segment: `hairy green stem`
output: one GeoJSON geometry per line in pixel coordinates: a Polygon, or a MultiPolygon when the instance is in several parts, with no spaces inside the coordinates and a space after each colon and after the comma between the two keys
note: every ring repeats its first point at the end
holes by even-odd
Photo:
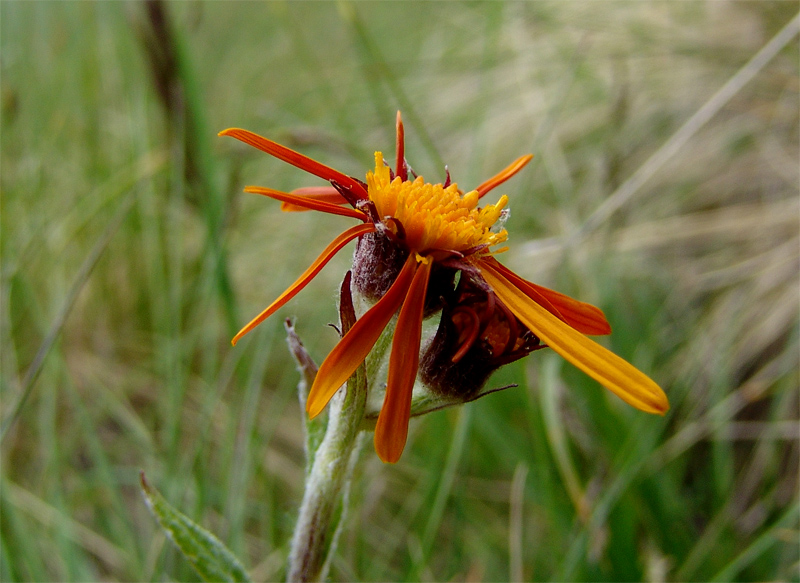
{"type": "MultiPolygon", "coordinates": [[[[335,552],[335,534],[332,543],[328,544],[329,535],[333,533],[333,519],[343,486],[348,486],[358,455],[356,445],[365,412],[368,391],[366,367],[363,363],[348,381],[345,390],[338,391],[331,400],[328,410],[328,421],[320,442],[317,436],[323,431],[319,419],[306,420],[307,453],[308,461],[304,495],[293,537],[288,561],[287,582],[301,582],[316,580],[322,576],[324,555],[335,552]]],[[[291,326],[287,326],[290,347],[304,375],[299,387],[301,402],[306,400],[308,387],[316,373],[316,367],[304,351],[291,326]]],[[[340,295],[341,333],[345,335],[356,321],[350,286],[350,272],[343,279],[340,295]]],[[[339,520],[343,519],[344,508],[339,520]]]]}
{"type": "Polygon", "coordinates": [[[311,581],[316,579],[321,570],[332,519],[342,487],[349,478],[352,467],[350,463],[366,404],[366,381],[362,366],[348,382],[346,391],[340,391],[331,399],[328,423],[324,437],[316,452],[311,470],[307,476],[304,495],[290,550],[287,578],[288,582],[311,581]]]}

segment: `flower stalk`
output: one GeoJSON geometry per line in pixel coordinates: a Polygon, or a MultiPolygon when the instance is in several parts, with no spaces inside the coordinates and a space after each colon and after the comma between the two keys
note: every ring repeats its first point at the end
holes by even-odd
{"type": "MultiPolygon", "coordinates": [[[[287,582],[302,582],[319,580],[325,555],[335,551],[332,544],[328,544],[333,528],[332,522],[342,489],[349,481],[355,465],[354,461],[358,455],[357,444],[367,403],[367,386],[366,367],[362,364],[347,382],[345,390],[337,392],[331,400],[327,424],[322,438],[317,447],[314,439],[308,439],[307,443],[309,464],[306,477],[304,494],[290,549],[287,573],[287,582]]],[[[342,284],[340,296],[340,316],[342,327],[341,334],[346,334],[356,320],[350,289],[350,273],[348,272],[342,284]]],[[[298,358],[297,342],[293,330],[290,330],[290,346],[304,371],[309,370],[309,366],[298,358]]],[[[307,431],[310,438],[316,429],[307,425],[307,431]]],[[[301,394],[307,385],[303,380],[300,385],[301,394]]],[[[308,423],[316,423],[319,419],[312,419],[308,423]]]]}

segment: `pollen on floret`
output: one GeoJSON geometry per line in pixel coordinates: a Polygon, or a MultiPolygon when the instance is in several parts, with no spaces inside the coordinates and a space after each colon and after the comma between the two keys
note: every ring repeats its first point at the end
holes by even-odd
{"type": "Polygon", "coordinates": [[[497,203],[478,208],[480,194],[475,190],[463,194],[455,183],[448,185],[426,183],[422,177],[404,181],[398,176],[392,180],[389,168],[385,165],[381,152],[375,152],[376,171],[367,173],[368,196],[374,204],[381,220],[392,219],[401,224],[404,241],[410,250],[421,252],[436,249],[463,251],[481,246],[491,246],[506,240],[507,232],[503,229],[493,233],[492,227],[497,222],[508,199],[505,195],[497,203]]]}

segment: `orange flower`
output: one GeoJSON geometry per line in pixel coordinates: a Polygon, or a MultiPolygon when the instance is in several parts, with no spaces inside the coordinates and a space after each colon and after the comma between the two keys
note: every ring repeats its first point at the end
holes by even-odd
{"type": "Polygon", "coordinates": [[[641,371],[585,336],[610,334],[610,327],[600,309],[522,279],[497,261],[491,248],[505,241],[508,233],[500,226],[508,196],[502,196],[497,203],[478,207],[479,199],[513,176],[533,158],[525,155],[473,190],[463,193],[448,177],[444,184],[426,183],[422,177],[414,177],[404,158],[404,126],[397,112],[397,152],[394,172],[385,164],[382,153],[375,152],[375,170],[367,173],[365,182],[352,178],[283,146],[243,129],[228,129],[219,134],[235,138],[332,183],[330,187],[311,187],[288,193],[251,185],[244,190],[280,200],[284,211],[315,210],[362,220],[362,224],[349,228],[334,239],[311,266],[289,288],[234,337],[233,344],[296,295],[346,243],[358,237],[359,245],[354,262],[356,288],[377,302],[360,317],[322,363],[308,396],[307,411],[311,417],[318,415],[333,396],[363,362],[394,315],[399,310],[390,356],[386,392],[375,430],[375,449],[384,462],[397,462],[406,444],[412,392],[419,366],[422,318],[442,307],[439,290],[452,288],[457,272],[493,307],[482,325],[457,324],[467,337],[452,362],[462,359],[480,334],[490,354],[511,360],[546,345],[633,406],[647,412],[664,414],[669,406],[664,392],[641,371]]]}

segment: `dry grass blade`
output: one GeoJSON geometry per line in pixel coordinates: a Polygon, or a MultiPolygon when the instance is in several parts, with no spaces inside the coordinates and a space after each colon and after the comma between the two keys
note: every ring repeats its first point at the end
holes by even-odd
{"type": "Polygon", "coordinates": [[[610,196],[604,201],[570,238],[572,244],[590,233],[610,218],[613,213],[627,203],[652,176],[671,158],[715,115],[773,58],[800,32],[800,12],[749,61],[675,132],[669,140],[655,153],[627,180],[610,196]]]}
{"type": "Polygon", "coordinates": [[[118,570],[122,570],[131,559],[131,555],[126,551],[92,530],[18,485],[5,480],[2,485],[3,495],[14,506],[45,525],[65,533],[82,547],[96,556],[110,568],[118,570]]]}

